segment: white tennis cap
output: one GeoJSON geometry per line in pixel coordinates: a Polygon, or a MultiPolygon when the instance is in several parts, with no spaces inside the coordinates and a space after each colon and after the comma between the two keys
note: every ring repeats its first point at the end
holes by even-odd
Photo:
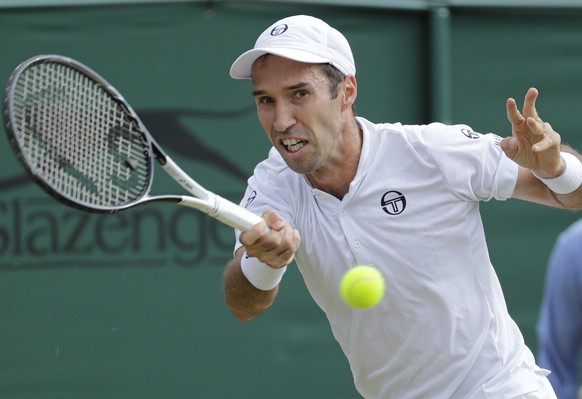
{"type": "Polygon", "coordinates": [[[298,15],[285,18],[276,22],[264,31],[256,41],[254,48],[244,53],[235,60],[230,69],[230,77],[237,79],[250,79],[252,66],[256,59],[263,55],[268,53],[304,63],[326,63],[332,65],[346,75],[355,75],[355,62],[347,39],[338,31],[320,19],[304,15],[298,15]]]}

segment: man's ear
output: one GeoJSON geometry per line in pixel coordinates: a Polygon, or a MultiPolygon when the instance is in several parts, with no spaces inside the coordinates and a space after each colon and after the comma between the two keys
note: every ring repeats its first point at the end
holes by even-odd
{"type": "Polygon", "coordinates": [[[351,108],[355,102],[357,97],[357,81],[354,75],[348,75],[344,80],[342,89],[344,104],[342,104],[346,107],[351,108]]]}

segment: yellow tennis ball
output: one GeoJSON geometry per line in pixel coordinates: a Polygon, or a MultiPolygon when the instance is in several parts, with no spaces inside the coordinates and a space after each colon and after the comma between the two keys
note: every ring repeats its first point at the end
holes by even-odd
{"type": "Polygon", "coordinates": [[[378,304],[384,295],[385,287],[385,281],[380,271],[372,266],[366,265],[362,265],[354,267],[344,274],[340,284],[340,290],[343,300],[350,306],[354,308],[361,309],[369,308],[378,304]]]}

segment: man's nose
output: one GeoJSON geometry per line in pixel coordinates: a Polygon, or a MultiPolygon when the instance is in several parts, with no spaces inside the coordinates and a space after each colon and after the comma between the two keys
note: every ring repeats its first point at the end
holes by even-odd
{"type": "Polygon", "coordinates": [[[292,108],[289,105],[282,103],[277,104],[275,117],[274,124],[274,129],[281,132],[285,131],[296,123],[292,108]]]}

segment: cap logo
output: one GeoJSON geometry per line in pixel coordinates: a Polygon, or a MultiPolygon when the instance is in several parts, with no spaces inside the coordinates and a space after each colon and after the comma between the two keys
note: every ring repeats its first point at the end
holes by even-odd
{"type": "Polygon", "coordinates": [[[278,36],[284,33],[288,29],[288,25],[286,24],[282,24],[274,27],[271,31],[271,36],[278,36]]]}

